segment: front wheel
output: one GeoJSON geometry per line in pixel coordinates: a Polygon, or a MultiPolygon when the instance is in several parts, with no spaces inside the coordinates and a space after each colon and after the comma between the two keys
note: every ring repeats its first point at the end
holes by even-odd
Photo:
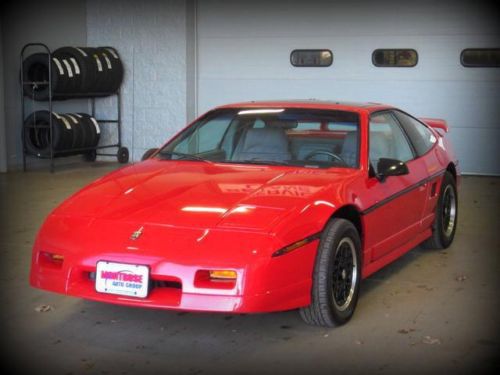
{"type": "Polygon", "coordinates": [[[361,243],[357,229],[350,221],[338,218],[330,221],[323,233],[318,249],[313,276],[313,282],[311,294],[311,305],[300,309],[300,315],[307,324],[331,327],[343,324],[350,320],[354,312],[358,299],[361,274],[361,263],[360,259],[361,243]]]}
{"type": "Polygon", "coordinates": [[[457,226],[458,210],[458,201],[456,185],[454,178],[448,171],[443,177],[439,196],[435,213],[435,218],[432,230],[432,236],[427,240],[423,244],[425,248],[434,249],[444,249],[449,247],[453,241],[457,226]]]}

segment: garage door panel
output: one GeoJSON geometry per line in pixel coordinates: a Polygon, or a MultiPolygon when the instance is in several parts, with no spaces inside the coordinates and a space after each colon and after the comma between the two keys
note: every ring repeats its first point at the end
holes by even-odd
{"type": "Polygon", "coordinates": [[[484,30],[486,35],[498,32],[497,19],[488,16],[496,10],[492,2],[490,7],[477,5],[477,3],[457,0],[443,0],[439,1],[425,0],[411,2],[396,0],[381,0],[370,2],[363,0],[337,1],[311,1],[293,0],[281,1],[255,0],[246,2],[226,0],[204,0],[198,2],[199,30],[209,36],[224,37],[230,35],[239,35],[255,37],[284,36],[300,37],[306,35],[330,35],[333,28],[338,35],[366,34],[367,29],[371,35],[413,35],[419,33],[431,35],[463,35],[465,30],[484,30]]]}
{"type": "Polygon", "coordinates": [[[498,143],[500,139],[500,129],[470,128],[453,129],[449,136],[453,143],[455,151],[459,156],[461,171],[467,173],[500,175],[500,149],[498,143]]]}
{"type": "Polygon", "coordinates": [[[200,99],[201,109],[208,109],[211,105],[244,100],[310,98],[334,100],[345,100],[382,102],[392,104],[421,117],[438,117],[446,119],[452,127],[479,127],[500,128],[500,109],[497,103],[500,96],[500,86],[494,82],[473,83],[459,82],[443,82],[437,83],[406,81],[390,81],[380,82],[376,81],[296,78],[292,80],[286,79],[205,79],[200,90],[200,99]]]}
{"type": "Polygon", "coordinates": [[[416,2],[412,3],[388,0],[364,4],[359,8],[352,2],[292,1],[283,8],[283,2],[256,1],[252,2],[216,1],[207,0],[198,3],[198,113],[217,105],[239,101],[274,99],[315,99],[353,101],[368,101],[392,104],[420,117],[438,117],[448,120],[453,138],[458,143],[457,152],[465,172],[500,173],[494,163],[480,159],[477,154],[490,160],[495,156],[492,137],[498,136],[500,113],[500,68],[465,68],[459,63],[462,49],[498,46],[500,38],[497,22],[487,8],[449,0],[416,2]],[[412,48],[418,51],[418,64],[412,68],[378,68],[372,64],[372,52],[378,48],[412,48]],[[324,68],[297,68],[290,64],[290,52],[295,49],[316,49],[331,49],[334,57],[332,66],[324,68]],[[461,137],[485,142],[484,146],[479,144],[472,157],[461,137]]]}
{"type": "Polygon", "coordinates": [[[464,46],[476,46],[489,45],[478,36],[465,37],[461,36],[387,36],[381,41],[380,37],[371,35],[356,36],[305,37],[297,38],[287,37],[277,38],[273,37],[265,38],[233,37],[217,38],[199,37],[199,61],[198,74],[201,79],[283,78],[289,79],[304,78],[319,78],[354,79],[384,81],[388,80],[447,81],[455,80],[466,81],[493,81],[500,82],[500,72],[496,69],[475,69],[465,68],[460,64],[459,55],[464,46]],[[379,68],[372,65],[372,53],[376,48],[413,48],[419,53],[419,62],[415,68],[379,68]],[[295,49],[329,49],[333,52],[334,60],[331,67],[317,68],[297,68],[290,65],[290,53],[295,49]]]}

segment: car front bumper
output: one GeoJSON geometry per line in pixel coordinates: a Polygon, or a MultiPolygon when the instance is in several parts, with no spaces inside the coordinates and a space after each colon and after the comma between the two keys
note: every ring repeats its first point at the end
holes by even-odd
{"type": "MultiPolygon", "coordinates": [[[[275,239],[268,235],[227,231],[212,231],[203,244],[199,243],[200,233],[191,229],[163,230],[154,237],[154,241],[135,244],[134,250],[129,250],[129,245],[115,242],[116,236],[100,237],[100,242],[93,238],[82,239],[74,229],[82,227],[81,223],[67,223],[65,219],[51,218],[41,231],[34,244],[30,277],[30,283],[33,287],[80,298],[122,305],[174,310],[249,313],[282,311],[309,305],[312,275],[318,241],[312,242],[288,254],[272,258],[268,247],[276,248],[275,239]],[[102,260],[110,262],[145,265],[150,269],[149,292],[145,298],[140,298],[97,292],[95,285],[96,264],[102,260]],[[236,270],[237,277],[233,284],[197,282],[197,275],[200,270],[221,270],[236,270]],[[58,264],[48,263],[43,254],[48,251],[59,254],[65,259],[58,264]],[[168,243],[175,251],[158,248],[158,243],[168,243]],[[70,235],[64,232],[64,228],[73,228],[70,235]],[[119,249],[119,251],[105,251],[108,249],[119,249]]],[[[127,228],[126,233],[132,232],[127,228]]]]}

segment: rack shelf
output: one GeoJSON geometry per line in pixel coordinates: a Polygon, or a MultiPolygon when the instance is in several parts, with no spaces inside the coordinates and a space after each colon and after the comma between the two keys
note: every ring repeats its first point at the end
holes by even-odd
{"type": "MultiPolygon", "coordinates": [[[[49,155],[44,159],[50,159],[50,172],[53,173],[55,169],[55,159],[59,157],[69,156],[78,153],[84,154],[87,161],[95,161],[97,156],[116,156],[119,162],[123,163],[127,163],[129,159],[129,153],[127,148],[122,145],[122,136],[121,127],[122,123],[121,114],[121,96],[120,89],[112,93],[100,93],[90,92],[74,94],[68,93],[64,93],[65,99],[54,99],[52,87],[52,52],[47,45],[40,43],[28,43],[22,49],[20,55],[21,86],[22,126],[23,160],[23,171],[27,171],[27,156],[41,157],[28,152],[26,145],[25,129],[26,111],[27,104],[31,102],[33,107],[36,100],[32,98],[28,101],[23,88],[27,85],[35,87],[36,86],[49,85],[48,96],[48,100],[39,102],[46,103],[47,112],[53,113],[54,103],[63,100],[89,100],[91,104],[91,117],[96,118],[96,99],[113,96],[116,96],[116,117],[111,119],[96,119],[99,125],[104,124],[112,124],[116,125],[117,131],[117,142],[115,143],[97,145],[93,147],[84,147],[58,150],[54,150],[54,125],[52,116],[49,116],[49,124],[44,127],[49,127],[49,155]],[[27,50],[34,49],[42,50],[47,54],[48,64],[48,81],[30,81],[26,79],[23,68],[23,63],[25,59],[27,50]],[[111,153],[99,152],[97,151],[111,148],[116,148],[116,153],[111,153]]],[[[41,128],[45,125],[33,125],[41,128]]]]}

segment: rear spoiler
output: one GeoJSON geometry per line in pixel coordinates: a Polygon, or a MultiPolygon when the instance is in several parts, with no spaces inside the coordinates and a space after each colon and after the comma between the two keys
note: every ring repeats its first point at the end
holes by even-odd
{"type": "Polygon", "coordinates": [[[429,126],[436,129],[440,129],[446,133],[450,130],[449,129],[446,120],[441,119],[429,118],[419,118],[419,120],[423,122],[429,126]]]}

